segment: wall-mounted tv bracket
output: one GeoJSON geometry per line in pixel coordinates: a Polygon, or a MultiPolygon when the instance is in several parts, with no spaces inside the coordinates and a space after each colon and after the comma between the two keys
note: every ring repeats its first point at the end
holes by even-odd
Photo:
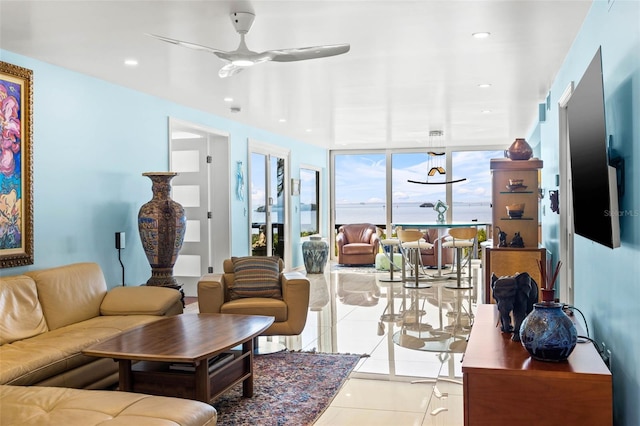
{"type": "Polygon", "coordinates": [[[622,198],[624,194],[625,190],[625,165],[624,158],[617,154],[617,152],[612,148],[613,142],[613,136],[609,135],[608,151],[609,165],[616,169],[616,176],[618,196],[618,202],[620,206],[622,203],[622,198]]]}

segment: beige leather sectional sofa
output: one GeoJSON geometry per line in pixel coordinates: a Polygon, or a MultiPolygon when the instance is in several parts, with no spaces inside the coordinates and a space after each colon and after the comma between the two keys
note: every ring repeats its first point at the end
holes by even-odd
{"type": "Polygon", "coordinates": [[[117,383],[118,364],[112,360],[85,356],[81,352],[84,348],[130,328],[159,319],[163,316],[183,313],[179,292],[171,289],[155,287],[118,287],[108,290],[102,271],[96,263],[80,263],[0,278],[0,424],[75,424],[92,425],[122,416],[143,416],[146,420],[125,424],[173,424],[194,425],[215,424],[216,412],[211,406],[199,402],[107,391],[94,392],[80,389],[104,389],[117,383]],[[88,413],[82,414],[86,421],[75,421],[74,416],[80,408],[88,413]],[[197,410],[200,414],[184,412],[185,420],[179,415],[181,405],[187,411],[197,410]],[[163,415],[169,412],[173,413],[174,420],[163,415]],[[174,407],[168,411],[159,407],[174,407]],[[78,388],[74,389],[60,389],[51,387],[78,388]]]}

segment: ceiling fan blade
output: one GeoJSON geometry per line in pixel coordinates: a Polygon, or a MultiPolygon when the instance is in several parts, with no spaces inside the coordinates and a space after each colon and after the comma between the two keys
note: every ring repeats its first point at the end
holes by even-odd
{"type": "Polygon", "coordinates": [[[265,54],[269,54],[272,61],[281,62],[287,62],[321,58],[347,53],[350,49],[350,44],[341,44],[337,45],[330,45],[311,47],[271,50],[262,53],[265,54]]]}
{"type": "Polygon", "coordinates": [[[223,59],[226,59],[222,56],[231,53],[226,51],[221,50],[198,44],[179,40],[166,37],[154,34],[148,33],[144,33],[147,35],[154,38],[173,44],[178,45],[192,49],[204,51],[215,54],[223,59]]]}
{"type": "Polygon", "coordinates": [[[237,66],[233,64],[229,63],[220,69],[218,74],[220,78],[224,78],[229,77],[238,73],[242,71],[245,67],[237,66]]]}

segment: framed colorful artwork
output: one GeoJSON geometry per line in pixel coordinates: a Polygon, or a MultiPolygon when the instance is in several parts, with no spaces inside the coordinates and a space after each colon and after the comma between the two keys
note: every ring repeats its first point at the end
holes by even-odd
{"type": "Polygon", "coordinates": [[[33,131],[32,108],[33,100],[32,71],[24,68],[0,61],[0,268],[8,268],[33,264],[34,260],[33,249],[34,245],[33,226],[32,135],[33,131]]]}

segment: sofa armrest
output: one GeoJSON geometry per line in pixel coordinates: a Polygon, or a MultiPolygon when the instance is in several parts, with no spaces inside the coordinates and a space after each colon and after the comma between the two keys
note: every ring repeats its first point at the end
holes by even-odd
{"type": "Polygon", "coordinates": [[[283,299],[287,306],[287,320],[293,333],[297,334],[301,333],[305,325],[309,306],[310,282],[304,275],[299,272],[292,271],[281,274],[281,279],[283,299]]]}
{"type": "Polygon", "coordinates": [[[174,289],[150,286],[139,286],[135,287],[116,287],[107,292],[100,306],[100,314],[105,316],[112,315],[151,315],[164,316],[180,314],[183,310],[180,292],[174,289]]]}
{"type": "Polygon", "coordinates": [[[221,307],[225,301],[225,280],[223,274],[205,274],[198,282],[197,289],[199,309],[199,313],[220,313],[221,307]]]}

